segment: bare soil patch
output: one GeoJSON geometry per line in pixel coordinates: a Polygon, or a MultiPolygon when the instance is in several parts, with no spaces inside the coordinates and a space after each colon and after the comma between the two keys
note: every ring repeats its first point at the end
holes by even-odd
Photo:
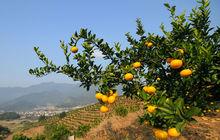
{"type": "MultiPolygon", "coordinates": [[[[88,132],[86,136],[83,138],[79,138],[76,140],[153,140],[155,139],[152,132],[152,128],[148,125],[144,124],[142,125],[137,122],[138,116],[142,114],[142,112],[138,111],[140,112],[133,113],[129,113],[127,117],[122,117],[114,116],[104,121],[98,126],[96,128],[92,128],[90,132],[88,132]]],[[[194,124],[189,124],[186,128],[181,137],[178,138],[178,140],[220,140],[220,114],[218,114],[214,116],[196,117],[195,118],[198,122],[194,124]]]]}

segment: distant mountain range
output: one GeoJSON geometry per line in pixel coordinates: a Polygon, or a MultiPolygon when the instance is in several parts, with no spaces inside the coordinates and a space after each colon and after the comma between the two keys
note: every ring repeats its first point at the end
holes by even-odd
{"type": "Polygon", "coordinates": [[[96,89],[93,85],[88,92],[83,87],[79,87],[80,83],[71,84],[55,83],[51,82],[49,83],[43,83],[25,88],[17,87],[9,88],[11,87],[3,87],[5,88],[0,87],[0,110],[9,111],[25,111],[32,110],[36,107],[41,106],[51,105],[58,106],[64,106],[73,107],[79,105],[83,105],[91,103],[98,102],[97,101],[94,97],[96,89]]]}

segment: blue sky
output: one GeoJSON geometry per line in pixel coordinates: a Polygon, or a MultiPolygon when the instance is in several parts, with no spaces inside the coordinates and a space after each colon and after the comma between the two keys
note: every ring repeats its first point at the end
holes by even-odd
{"type": "MultiPolygon", "coordinates": [[[[162,22],[169,28],[169,13],[163,5],[163,3],[168,2],[173,5],[177,5],[177,12],[179,13],[185,10],[189,13],[192,7],[196,7],[196,0],[129,0],[125,1],[113,0],[106,1],[100,0],[82,0],[78,1],[70,0],[18,0],[1,0],[0,3],[0,87],[11,86],[27,86],[43,82],[47,82],[51,81],[65,83],[71,83],[72,81],[65,76],[53,74],[40,78],[36,78],[28,74],[29,68],[33,68],[42,65],[34,53],[33,48],[35,46],[39,46],[44,53],[57,64],[61,64],[64,63],[64,57],[59,47],[59,40],[68,41],[74,31],[83,27],[91,29],[98,37],[103,38],[111,44],[120,41],[125,48],[126,45],[126,39],[124,35],[127,32],[135,33],[135,22],[136,18],[141,18],[147,32],[161,33],[159,27],[162,22]]],[[[211,0],[211,14],[212,26],[220,25],[220,0],[211,0]]]]}

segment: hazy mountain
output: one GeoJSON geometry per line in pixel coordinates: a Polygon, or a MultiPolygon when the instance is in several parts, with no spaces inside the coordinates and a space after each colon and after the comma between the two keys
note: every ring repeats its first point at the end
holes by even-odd
{"type": "Polygon", "coordinates": [[[18,88],[20,87],[12,88],[0,88],[0,110],[13,111],[21,111],[30,110],[38,106],[52,105],[61,106],[73,106],[95,102],[97,101],[94,97],[95,91],[95,86],[91,87],[90,91],[86,91],[83,87],[79,87],[79,83],[75,84],[64,84],[49,82],[51,83],[44,83],[32,86],[25,88],[18,88]]]}
{"type": "Polygon", "coordinates": [[[34,93],[38,93],[47,91],[56,90],[61,91],[59,90],[65,91],[69,91],[69,90],[74,88],[74,86],[79,86],[79,84],[67,84],[59,83],[49,82],[47,83],[43,83],[36,85],[30,86],[25,88],[19,87],[0,87],[0,104],[7,102],[14,99],[22,96],[27,94],[34,93]]]}
{"type": "Polygon", "coordinates": [[[8,87],[0,87],[0,104],[1,104],[8,101],[16,98],[29,93],[27,90],[28,89],[17,87],[12,87],[14,88],[8,87]]]}

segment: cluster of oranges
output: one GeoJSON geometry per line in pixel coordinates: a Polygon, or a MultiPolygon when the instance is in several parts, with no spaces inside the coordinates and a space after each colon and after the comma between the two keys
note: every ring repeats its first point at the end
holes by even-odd
{"type": "Polygon", "coordinates": [[[158,129],[154,130],[154,134],[157,139],[164,140],[168,139],[168,137],[175,138],[179,137],[180,136],[180,132],[175,128],[169,128],[168,131],[166,131],[158,129]]]}
{"type": "MultiPolygon", "coordinates": [[[[170,63],[170,67],[173,69],[178,69],[182,67],[183,65],[183,61],[179,59],[170,58],[166,58],[168,59],[166,60],[169,65],[170,63]]],[[[191,75],[192,75],[192,70],[188,69],[182,69],[184,70],[180,71],[180,76],[183,77],[187,77],[191,75]]],[[[176,50],[182,54],[184,54],[184,50],[182,49],[180,49],[176,50]]]]}
{"type": "MultiPolygon", "coordinates": [[[[115,102],[116,98],[118,95],[118,94],[116,91],[115,93],[111,90],[110,89],[107,95],[105,95],[99,92],[95,94],[97,95],[95,95],[96,99],[97,99],[102,102],[105,103],[111,104],[115,102]]],[[[100,111],[104,113],[109,111],[109,108],[106,106],[104,105],[100,107],[100,111]]]]}
{"type": "MultiPolygon", "coordinates": [[[[159,129],[155,129],[154,132],[155,137],[160,140],[167,140],[168,138],[169,137],[174,138],[179,137],[181,133],[175,128],[169,128],[168,131],[163,130],[159,129]]],[[[148,112],[150,113],[154,113],[156,111],[157,107],[153,105],[149,105],[147,109],[148,112]]]]}

